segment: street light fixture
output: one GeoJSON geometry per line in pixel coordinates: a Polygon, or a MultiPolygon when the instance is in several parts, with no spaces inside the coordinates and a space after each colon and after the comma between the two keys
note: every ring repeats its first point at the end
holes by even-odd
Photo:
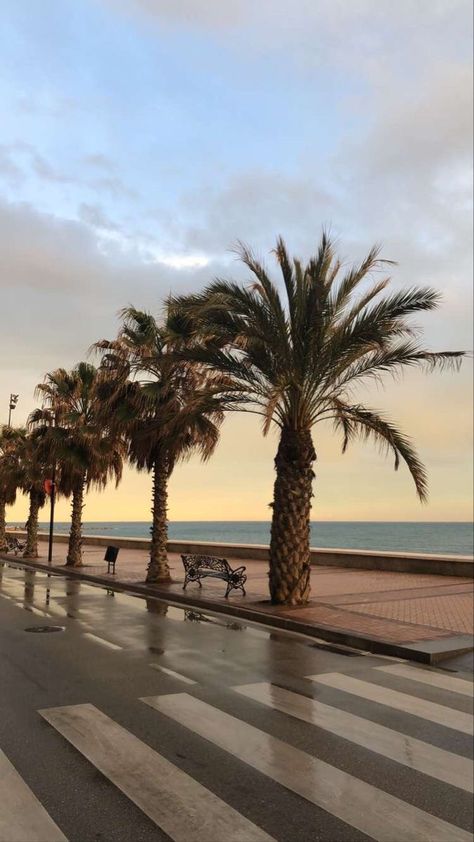
{"type": "Polygon", "coordinates": [[[14,410],[15,409],[19,398],[19,394],[12,394],[11,392],[9,402],[9,410],[8,425],[10,428],[11,424],[11,416],[12,410],[14,410]]]}

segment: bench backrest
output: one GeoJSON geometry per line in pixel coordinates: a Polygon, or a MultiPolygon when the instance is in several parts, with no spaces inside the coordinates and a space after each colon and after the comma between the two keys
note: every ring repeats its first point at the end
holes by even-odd
{"type": "Polygon", "coordinates": [[[230,571],[230,567],[226,559],[216,557],[197,554],[189,554],[181,556],[186,573],[192,568],[197,569],[207,569],[222,573],[227,573],[230,571]]]}

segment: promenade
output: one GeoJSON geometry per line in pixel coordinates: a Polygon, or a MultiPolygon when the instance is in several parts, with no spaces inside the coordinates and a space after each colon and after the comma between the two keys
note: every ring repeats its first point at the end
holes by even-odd
{"type": "MultiPolygon", "coordinates": [[[[259,560],[246,560],[247,579],[245,597],[234,591],[227,601],[223,596],[225,588],[221,580],[205,579],[201,588],[192,583],[183,591],[183,570],[180,555],[169,553],[169,562],[173,579],[171,584],[145,585],[147,554],[145,550],[120,549],[115,574],[107,574],[104,559],[104,546],[88,545],[83,546],[84,566],[77,570],[67,570],[71,576],[80,577],[144,595],[152,595],[179,603],[184,602],[198,609],[229,613],[241,619],[264,623],[370,651],[400,656],[431,663],[472,649],[472,635],[474,631],[474,584],[472,578],[317,566],[312,567],[312,596],[309,604],[302,609],[270,605],[268,597],[267,563],[259,560]]],[[[65,573],[66,544],[57,543],[51,567],[58,572],[65,573]]],[[[46,566],[46,543],[41,541],[38,565],[46,566]]],[[[243,562],[228,556],[231,566],[240,566],[243,562]]]]}

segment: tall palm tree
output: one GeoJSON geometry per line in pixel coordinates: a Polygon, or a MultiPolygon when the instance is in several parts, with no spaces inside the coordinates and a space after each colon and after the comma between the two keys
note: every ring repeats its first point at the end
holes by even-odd
{"type": "Polygon", "coordinates": [[[274,253],[282,274],[282,292],[248,248],[239,243],[238,254],[253,276],[249,287],[227,280],[216,280],[200,294],[170,300],[170,323],[188,345],[187,358],[209,366],[212,371],[223,373],[234,382],[234,408],[261,414],[265,435],[273,423],[279,430],[270,545],[270,590],[272,602],[293,605],[305,604],[310,595],[310,516],[315,452],[312,435],[313,425],[328,419],[342,435],[343,451],[354,438],[372,439],[394,455],[396,469],[403,460],[413,479],[420,500],[427,498],[426,472],[409,438],[381,413],[358,402],[352,392],[362,380],[378,380],[385,374],[397,374],[406,367],[433,368],[459,362],[462,352],[434,352],[426,350],[409,318],[413,313],[434,310],[440,298],[434,290],[414,288],[382,294],[391,280],[387,277],[364,284],[376,270],[391,262],[379,259],[379,248],[373,248],[361,263],[343,272],[329,237],[324,232],[317,253],[306,264],[290,257],[283,240],[279,237],[274,253]]]}
{"type": "Polygon", "coordinates": [[[7,547],[6,532],[6,506],[15,504],[17,491],[20,484],[18,465],[17,445],[19,433],[20,432],[16,429],[6,425],[0,428],[0,551],[6,551],[7,547]]]}
{"type": "Polygon", "coordinates": [[[82,515],[85,491],[91,487],[103,488],[111,478],[118,484],[121,478],[125,450],[123,442],[110,428],[99,393],[101,374],[93,365],[81,361],[71,372],[61,368],[46,375],[44,383],[37,385],[37,395],[43,399],[43,408],[32,412],[29,422],[37,437],[42,440],[43,449],[58,466],[58,489],[61,494],[72,497],[72,512],[66,566],[78,567],[82,565],[82,515]]]}
{"type": "Polygon", "coordinates": [[[122,311],[123,325],[115,341],[104,340],[96,343],[95,349],[102,353],[102,367],[107,376],[103,382],[103,400],[119,434],[124,434],[128,442],[128,454],[131,461],[139,469],[152,473],[152,515],[150,557],[146,580],[150,583],[171,581],[167,557],[167,512],[168,482],[176,463],[198,453],[204,461],[210,458],[217,444],[223,413],[217,393],[221,388],[212,377],[195,364],[186,363],[176,357],[176,345],[165,325],[159,325],[152,315],[132,308],[122,311]]]}

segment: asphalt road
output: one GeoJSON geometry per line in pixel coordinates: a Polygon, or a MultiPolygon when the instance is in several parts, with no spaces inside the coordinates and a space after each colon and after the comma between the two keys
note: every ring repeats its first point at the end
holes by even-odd
{"type": "Polygon", "coordinates": [[[401,842],[469,842],[472,817],[472,677],[469,673],[426,669],[391,659],[338,650],[308,639],[230,621],[223,616],[195,614],[157,600],[143,599],[4,563],[0,565],[0,760],[0,842],[47,842],[64,837],[72,842],[123,842],[174,839],[183,842],[250,842],[274,839],[283,842],[361,842],[368,839],[401,842]],[[63,630],[52,633],[26,631],[35,626],[60,626],[63,630]]]}

